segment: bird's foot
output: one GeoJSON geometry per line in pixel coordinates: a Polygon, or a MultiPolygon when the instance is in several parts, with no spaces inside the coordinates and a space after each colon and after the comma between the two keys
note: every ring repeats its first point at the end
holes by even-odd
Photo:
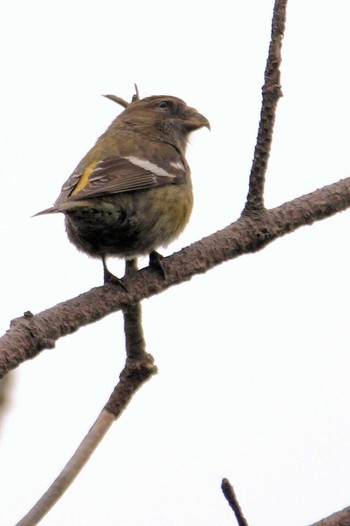
{"type": "Polygon", "coordinates": [[[107,267],[105,260],[103,259],[104,280],[104,284],[111,284],[120,286],[125,290],[123,291],[128,292],[128,290],[122,280],[110,272],[107,267]]]}
{"type": "Polygon", "coordinates": [[[166,278],[166,275],[164,267],[162,261],[165,258],[155,250],[149,254],[149,266],[161,274],[164,279],[166,278]]]}
{"type": "Polygon", "coordinates": [[[123,291],[128,292],[128,290],[126,286],[121,279],[111,273],[112,272],[106,271],[108,272],[104,272],[104,284],[111,284],[120,286],[125,290],[123,291]]]}

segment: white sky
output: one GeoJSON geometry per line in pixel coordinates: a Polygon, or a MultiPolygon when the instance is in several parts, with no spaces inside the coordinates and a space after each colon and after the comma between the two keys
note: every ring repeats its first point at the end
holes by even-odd
{"type": "MultiPolygon", "coordinates": [[[[230,478],[249,522],[260,526],[308,524],[350,504],[349,317],[350,216],[347,212],[278,240],[260,253],[234,260],[142,304],[148,349],[155,357],[160,373],[141,390],[62,500],[41,523],[46,526],[76,525],[171,526],[230,526],[234,519],[219,489],[222,477],[230,478]]],[[[273,0],[198,2],[180,1],[84,1],[2,0],[0,12],[1,83],[0,112],[2,195],[0,230],[2,241],[0,327],[3,334],[11,319],[30,309],[34,314],[102,283],[102,265],[75,250],[66,237],[61,216],[30,219],[32,214],[53,204],[63,182],[120,110],[99,94],[110,92],[129,99],[136,81],[142,95],[167,94],[179,96],[209,118],[213,131],[202,130],[192,136],[188,157],[192,170],[196,204],[191,221],[183,236],[163,253],[168,254],[236,220],[243,208],[257,130],[273,0]]],[[[0,493],[2,498],[0,524],[13,525],[47,488],[88,430],[113,389],[124,360],[122,314],[115,314],[58,342],[56,347],[18,369],[11,410],[2,431],[0,493]]],[[[350,72],[349,1],[290,0],[283,54],[282,79],[284,98],[280,101],[265,200],[270,207],[350,175],[350,72]]],[[[121,275],[123,263],[112,262],[110,268],[121,275]]]]}

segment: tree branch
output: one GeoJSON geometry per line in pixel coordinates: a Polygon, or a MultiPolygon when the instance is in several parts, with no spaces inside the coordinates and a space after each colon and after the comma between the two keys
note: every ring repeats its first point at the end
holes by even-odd
{"type": "Polygon", "coordinates": [[[350,177],[286,203],[274,209],[251,213],[243,216],[237,221],[223,229],[162,260],[166,275],[165,279],[149,267],[140,270],[129,275],[125,280],[128,292],[109,284],[102,287],[95,288],[75,298],[63,302],[36,315],[26,312],[24,316],[13,320],[10,328],[5,335],[0,338],[0,377],[26,360],[34,357],[44,349],[53,348],[58,339],[71,333],[110,314],[192,278],[196,274],[203,273],[228,260],[263,249],[269,243],[305,225],[310,225],[314,222],[331,216],[350,207],[350,177]]]}
{"type": "MultiPolygon", "coordinates": [[[[126,361],[118,383],[114,389],[108,401],[90,430],[62,471],[44,494],[27,514],[18,522],[16,526],[35,526],[51,509],[72,483],[89,459],[113,423],[124,411],[138,389],[153,375],[158,373],[152,356],[146,353],[142,324],[141,305],[137,303],[128,306],[123,310],[126,347],[126,361]]],[[[136,260],[126,262],[126,276],[133,270],[137,270],[136,260]]]]}
{"type": "Polygon", "coordinates": [[[275,118],[278,100],[282,95],[280,83],[280,71],[282,43],[285,27],[287,0],[276,0],[273,13],[271,37],[267,62],[265,72],[265,82],[262,90],[263,94],[261,113],[257,139],[250,176],[248,195],[244,210],[244,213],[254,210],[260,210],[264,208],[264,195],[265,177],[271,148],[275,118]]]}
{"type": "Polygon", "coordinates": [[[145,354],[144,358],[135,359],[127,358],[125,366],[120,376],[120,380],[118,384],[115,388],[109,400],[92,427],[62,471],[45,493],[27,514],[18,522],[16,526],[35,526],[45,516],[64,493],[78,475],[98,446],[113,423],[123,412],[136,392],[157,370],[150,355],[145,354]]]}
{"type": "Polygon", "coordinates": [[[336,513],[335,513],[328,517],[316,523],[314,523],[310,526],[350,526],[350,507],[348,507],[336,513]]]}
{"type": "MultiPolygon", "coordinates": [[[[126,283],[128,292],[110,285],[93,289],[86,293],[46,310],[35,316],[28,310],[23,317],[12,321],[10,330],[0,340],[0,377],[27,359],[35,357],[42,349],[53,348],[58,339],[117,310],[123,309],[127,356],[126,362],[118,383],[101,413],[75,454],[47,492],[27,515],[19,522],[17,526],[30,526],[36,524],[48,511],[78,474],[115,419],[119,417],[139,387],[157,371],[151,356],[145,352],[145,344],[142,330],[140,301],[191,278],[195,274],[202,273],[224,262],[242,255],[260,250],[276,239],[301,227],[331,216],[350,207],[350,177],[270,210],[265,210],[263,197],[266,173],[272,140],[277,104],[282,95],[280,81],[281,48],[285,25],[287,0],[275,0],[271,38],[263,88],[263,97],[258,134],[250,176],[247,200],[242,216],[239,220],[216,233],[203,239],[163,260],[166,279],[162,278],[150,268],[128,273],[126,283]]],[[[248,526],[229,480],[225,479],[221,482],[223,493],[234,511],[239,525],[248,526]]],[[[350,526],[350,507],[316,523],[312,526],[350,526]]],[[[130,103],[114,95],[105,95],[125,108],[130,103]]],[[[132,102],[140,97],[136,85],[132,102]]]]}
{"type": "Polygon", "coordinates": [[[231,484],[228,479],[224,478],[222,482],[221,488],[225,497],[234,513],[238,524],[238,526],[248,526],[248,523],[244,516],[233,488],[231,484]]]}

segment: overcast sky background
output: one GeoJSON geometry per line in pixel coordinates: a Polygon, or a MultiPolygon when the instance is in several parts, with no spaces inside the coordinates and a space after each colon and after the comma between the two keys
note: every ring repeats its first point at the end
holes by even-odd
{"type": "MultiPolygon", "coordinates": [[[[42,521],[42,525],[205,526],[233,524],[233,515],[219,490],[223,476],[232,481],[250,525],[307,525],[350,504],[350,445],[349,318],[350,212],[346,212],[282,238],[257,254],[242,257],[142,303],[147,349],[154,356],[160,373],[141,389],[62,500],[42,521]]],[[[162,253],[169,254],[237,219],[244,205],[257,130],[273,0],[202,2],[176,1],[84,1],[2,0],[0,9],[1,85],[0,92],[1,189],[0,228],[2,242],[0,328],[5,333],[11,319],[30,309],[33,314],[102,284],[102,264],[79,253],[67,240],[61,216],[30,218],[35,213],[53,204],[65,179],[121,109],[99,95],[111,92],[129,100],[137,81],[141,96],[168,94],[178,96],[207,116],[213,128],[194,133],[188,151],[195,193],[195,209],[185,234],[162,253]]],[[[120,312],[59,341],[56,348],[21,366],[16,372],[11,409],[1,430],[0,524],[13,525],[46,490],[89,429],[112,391],[124,362],[122,318],[120,312]]],[[[272,207],[350,175],[350,35],[350,4],[344,0],[290,0],[282,63],[283,98],[279,104],[273,147],[267,178],[266,205],[272,207]]],[[[111,269],[121,276],[124,263],[113,260],[111,269]]]]}

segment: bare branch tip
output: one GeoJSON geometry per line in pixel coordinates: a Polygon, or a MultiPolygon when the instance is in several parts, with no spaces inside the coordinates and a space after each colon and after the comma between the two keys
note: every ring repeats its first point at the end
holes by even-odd
{"type": "Polygon", "coordinates": [[[233,487],[227,478],[223,478],[221,486],[222,491],[229,505],[233,511],[237,520],[238,526],[249,526],[244,516],[233,487]]]}
{"type": "Polygon", "coordinates": [[[138,87],[136,83],[134,83],[135,93],[132,98],[132,102],[139,101],[140,99],[140,97],[138,87]]]}
{"type": "Polygon", "coordinates": [[[116,103],[120,105],[124,108],[126,108],[132,103],[136,101],[140,100],[139,92],[137,84],[135,82],[134,86],[135,90],[135,93],[132,97],[131,103],[128,102],[122,98],[113,94],[109,94],[101,95],[116,103]]]}
{"type": "Polygon", "coordinates": [[[123,99],[115,95],[111,94],[107,94],[105,95],[101,95],[103,96],[122,106],[123,108],[127,108],[129,105],[129,103],[123,99]]]}

